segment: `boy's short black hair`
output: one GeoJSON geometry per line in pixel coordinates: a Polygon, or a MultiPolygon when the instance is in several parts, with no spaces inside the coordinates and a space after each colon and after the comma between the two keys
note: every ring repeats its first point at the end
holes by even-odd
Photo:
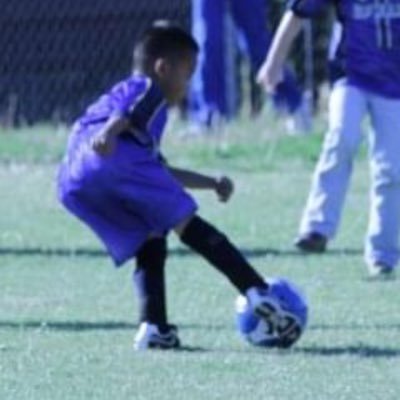
{"type": "Polygon", "coordinates": [[[135,68],[144,69],[150,66],[155,59],[162,57],[173,59],[178,59],[188,53],[198,54],[199,49],[198,45],[193,37],[182,28],[173,24],[167,20],[160,20],[154,22],[151,27],[146,30],[135,46],[134,51],[133,62],[135,68]]]}

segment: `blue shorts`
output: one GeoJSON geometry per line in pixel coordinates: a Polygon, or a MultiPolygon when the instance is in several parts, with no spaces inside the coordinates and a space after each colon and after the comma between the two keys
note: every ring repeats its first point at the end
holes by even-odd
{"type": "Polygon", "coordinates": [[[115,150],[112,155],[104,157],[97,155],[88,144],[88,140],[93,132],[82,130],[71,133],[67,153],[60,167],[58,179],[58,192],[60,201],[67,209],[90,227],[103,242],[117,267],[134,256],[144,241],[154,234],[165,234],[182,221],[196,212],[197,206],[194,200],[171,174],[150,148],[142,146],[129,137],[119,138],[115,150]]]}

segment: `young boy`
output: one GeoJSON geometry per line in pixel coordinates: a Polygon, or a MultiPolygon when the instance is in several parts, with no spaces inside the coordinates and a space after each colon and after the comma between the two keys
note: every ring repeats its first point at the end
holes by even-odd
{"type": "Polygon", "coordinates": [[[358,1],[348,0],[292,0],[280,24],[270,51],[259,73],[259,80],[267,89],[272,90],[280,79],[280,71],[289,51],[290,46],[302,25],[302,18],[316,15],[320,8],[331,3],[336,6],[337,20],[330,48],[330,66],[332,85],[329,108],[329,128],[314,175],[311,189],[300,226],[300,235],[295,245],[306,252],[323,252],[328,241],[336,232],[352,169],[354,156],[361,140],[361,122],[367,112],[371,120],[372,130],[369,140],[371,176],[370,216],[365,248],[365,258],[371,276],[387,276],[391,274],[399,260],[400,202],[400,22],[400,0],[375,1],[371,0],[358,1]]]}
{"type": "Polygon", "coordinates": [[[168,323],[165,293],[164,268],[167,256],[166,237],[171,230],[175,231],[182,242],[200,254],[225,276],[241,293],[245,294],[257,314],[272,324],[278,324],[281,310],[278,300],[269,295],[265,281],[249,264],[226,236],[196,214],[197,206],[192,197],[185,191],[184,187],[205,189],[214,191],[221,201],[227,201],[233,190],[232,182],[226,177],[216,178],[172,167],[162,158],[159,148],[166,119],[167,105],[178,103],[184,95],[194,68],[198,47],[192,37],[177,27],[164,23],[149,28],[134,49],[134,74],[117,84],[86,109],[84,113],[74,125],[69,140],[67,151],[59,172],[59,198],[66,208],[90,227],[102,241],[117,266],[134,257],[136,261],[134,279],[140,307],[140,326],[134,342],[135,349],[160,348],[176,348],[180,343],[176,328],[168,323]]]}

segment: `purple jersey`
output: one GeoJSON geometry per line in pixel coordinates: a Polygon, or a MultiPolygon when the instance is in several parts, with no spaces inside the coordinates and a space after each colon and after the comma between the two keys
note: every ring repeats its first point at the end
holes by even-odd
{"type": "Polygon", "coordinates": [[[108,120],[110,116],[120,115],[129,118],[134,132],[140,137],[146,139],[158,148],[160,144],[161,135],[165,126],[167,116],[165,99],[159,87],[151,79],[144,75],[136,74],[112,86],[113,88],[88,107],[83,115],[77,122],[83,127],[89,127],[93,125],[102,124],[108,120]]]}
{"type": "Polygon", "coordinates": [[[116,85],[90,106],[74,125],[70,136],[66,155],[61,165],[58,180],[58,191],[60,200],[67,209],[90,227],[103,242],[116,265],[120,265],[135,255],[140,246],[152,235],[163,235],[194,213],[197,207],[195,202],[172,175],[159,156],[158,149],[166,121],[166,101],[159,87],[146,76],[134,75],[116,85]],[[131,129],[118,135],[116,145],[112,154],[102,157],[95,152],[90,145],[90,137],[97,134],[110,117],[117,115],[123,115],[131,120],[131,129]]]}
{"type": "Polygon", "coordinates": [[[340,39],[336,41],[336,46],[332,53],[331,66],[335,75],[345,75],[348,79],[349,83],[371,92],[390,98],[400,98],[400,0],[289,0],[289,7],[297,16],[308,18],[316,15],[326,6],[330,4],[336,6],[337,20],[342,26],[340,39]]]}

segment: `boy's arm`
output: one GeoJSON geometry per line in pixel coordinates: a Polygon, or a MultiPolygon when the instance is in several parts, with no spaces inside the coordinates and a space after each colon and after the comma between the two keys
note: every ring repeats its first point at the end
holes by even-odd
{"type": "Polygon", "coordinates": [[[284,14],[280,22],[264,62],[259,71],[257,77],[257,81],[269,92],[273,92],[277,84],[282,80],[283,74],[282,75],[283,66],[288,56],[292,43],[301,30],[303,25],[303,19],[297,16],[291,10],[287,10],[284,14]]]}
{"type": "Polygon", "coordinates": [[[133,80],[125,82],[123,94],[114,111],[115,114],[111,115],[101,131],[99,131],[92,140],[92,146],[100,155],[108,155],[114,150],[116,138],[121,132],[138,131],[147,134],[147,126],[165,100],[163,94],[158,86],[151,80],[151,79],[147,78],[143,81],[143,85],[138,90],[137,82],[133,80]]]}
{"type": "Polygon", "coordinates": [[[106,155],[111,154],[114,149],[115,143],[115,139],[121,132],[126,131],[130,128],[131,124],[128,118],[123,116],[117,116],[117,115],[109,118],[102,129],[92,138],[91,144],[93,149],[97,152],[102,155],[106,155]]]}
{"type": "Polygon", "coordinates": [[[234,189],[233,182],[229,178],[224,176],[219,178],[214,177],[183,169],[167,166],[168,169],[171,173],[184,187],[192,189],[207,189],[215,191],[220,201],[224,202],[228,201],[232,194],[234,189]]]}

